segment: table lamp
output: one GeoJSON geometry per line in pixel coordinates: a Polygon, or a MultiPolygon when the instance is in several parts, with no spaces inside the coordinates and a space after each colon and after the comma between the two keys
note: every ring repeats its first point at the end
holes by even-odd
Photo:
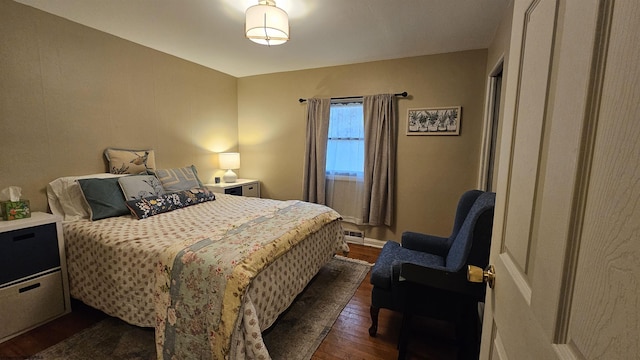
{"type": "Polygon", "coordinates": [[[237,178],[237,174],[235,174],[232,169],[240,169],[240,154],[235,152],[230,153],[219,153],[219,164],[221,169],[227,169],[226,173],[224,174],[223,179],[225,183],[231,183],[236,182],[237,178]]]}

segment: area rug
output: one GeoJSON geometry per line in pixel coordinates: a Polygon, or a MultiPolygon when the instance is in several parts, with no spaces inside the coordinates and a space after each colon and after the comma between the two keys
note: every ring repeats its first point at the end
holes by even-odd
{"type": "MultiPolygon", "coordinates": [[[[307,287],[294,301],[288,310],[283,313],[273,326],[264,332],[263,338],[273,360],[286,359],[300,360],[310,359],[369,271],[370,264],[360,261],[337,256],[321,269],[307,287]]],[[[152,328],[142,328],[130,325],[116,318],[107,318],[95,325],[33,356],[31,360],[108,360],[142,360],[155,359],[154,332],[152,328]]]]}

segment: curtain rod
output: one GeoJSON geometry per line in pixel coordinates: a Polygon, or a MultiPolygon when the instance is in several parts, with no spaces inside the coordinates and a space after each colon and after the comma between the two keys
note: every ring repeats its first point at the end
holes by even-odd
{"type": "MultiPolygon", "coordinates": [[[[339,97],[331,98],[331,100],[338,100],[355,99],[359,99],[364,97],[362,96],[350,96],[348,97],[339,97]]],[[[406,92],[398,93],[394,94],[394,96],[398,96],[407,97],[408,95],[409,94],[405,91],[406,92]]],[[[307,99],[300,98],[299,101],[301,103],[307,101],[307,99]]]]}

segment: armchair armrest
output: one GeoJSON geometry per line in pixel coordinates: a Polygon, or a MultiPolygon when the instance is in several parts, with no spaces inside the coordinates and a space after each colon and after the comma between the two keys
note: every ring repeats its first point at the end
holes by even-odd
{"type": "Polygon", "coordinates": [[[467,268],[463,267],[459,272],[450,272],[445,269],[431,268],[412,263],[402,263],[400,268],[399,281],[406,281],[420,285],[461,294],[473,297],[477,297],[478,301],[483,301],[486,287],[485,283],[472,283],[467,280],[467,268]]]}
{"type": "Polygon", "coordinates": [[[429,253],[445,257],[449,250],[449,239],[447,238],[407,231],[402,234],[401,243],[404,248],[429,253]]]}

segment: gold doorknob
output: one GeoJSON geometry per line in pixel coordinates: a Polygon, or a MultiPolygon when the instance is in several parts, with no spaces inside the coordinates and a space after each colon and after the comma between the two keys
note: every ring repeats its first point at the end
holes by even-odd
{"type": "Polygon", "coordinates": [[[484,282],[488,283],[489,287],[493,288],[495,281],[495,269],[493,265],[488,265],[484,271],[482,268],[472,265],[468,265],[468,269],[467,276],[468,281],[476,283],[480,283],[484,282]]]}

